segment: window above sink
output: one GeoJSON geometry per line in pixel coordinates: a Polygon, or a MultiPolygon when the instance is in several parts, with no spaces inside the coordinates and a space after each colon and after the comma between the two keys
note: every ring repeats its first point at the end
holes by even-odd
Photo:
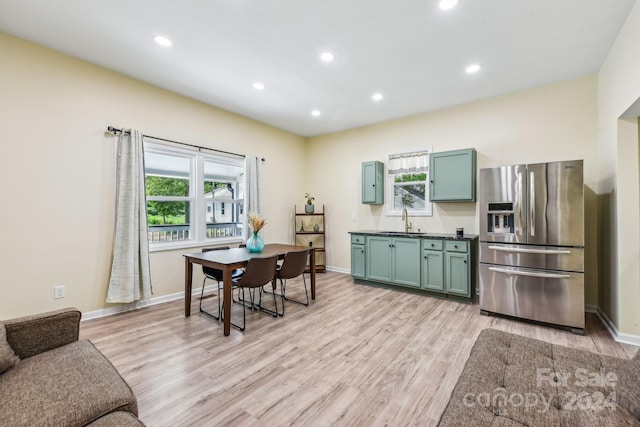
{"type": "Polygon", "coordinates": [[[410,216],[432,216],[432,205],[429,199],[429,157],[431,148],[419,151],[406,153],[392,154],[388,156],[387,181],[385,194],[386,216],[401,216],[404,208],[410,216]]]}

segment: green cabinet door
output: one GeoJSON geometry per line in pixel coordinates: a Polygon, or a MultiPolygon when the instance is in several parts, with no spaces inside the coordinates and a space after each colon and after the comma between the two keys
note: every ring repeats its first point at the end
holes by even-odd
{"type": "Polygon", "coordinates": [[[445,252],[445,256],[446,292],[452,294],[464,296],[470,296],[470,280],[469,257],[468,253],[445,252]]]}
{"type": "Polygon", "coordinates": [[[392,252],[392,239],[388,237],[371,236],[367,236],[365,253],[366,255],[366,278],[372,280],[383,281],[387,282],[392,280],[392,266],[391,262],[392,252]]]}
{"type": "Polygon", "coordinates": [[[351,276],[358,278],[365,278],[365,246],[362,244],[351,244],[351,276]]]}
{"type": "Polygon", "coordinates": [[[443,251],[423,250],[421,263],[422,265],[422,288],[434,291],[444,292],[443,258],[443,251]]]}
{"type": "Polygon", "coordinates": [[[421,284],[420,275],[420,239],[408,238],[395,238],[392,242],[392,268],[393,280],[395,284],[419,288],[421,284]]]}
{"type": "Polygon", "coordinates": [[[429,197],[431,202],[444,202],[475,201],[476,173],[476,149],[465,149],[452,151],[433,153],[430,154],[430,170],[429,168],[430,192],[429,197]]]}
{"type": "Polygon", "coordinates": [[[384,164],[378,161],[362,162],[362,203],[371,204],[384,204],[384,164]]]}

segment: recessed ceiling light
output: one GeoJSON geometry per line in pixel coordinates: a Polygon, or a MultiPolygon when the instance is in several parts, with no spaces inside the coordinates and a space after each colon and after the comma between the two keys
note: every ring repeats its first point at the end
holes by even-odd
{"type": "Polygon", "coordinates": [[[171,47],[173,44],[171,40],[166,37],[159,35],[158,35],[154,37],[154,41],[158,44],[165,47],[171,47]]]}
{"type": "Polygon", "coordinates": [[[264,90],[265,88],[264,84],[260,82],[257,82],[253,84],[253,87],[257,90],[264,90]]]}
{"type": "Polygon", "coordinates": [[[334,59],[334,54],[330,52],[324,52],[320,54],[320,59],[324,62],[332,62],[334,59]]]}
{"type": "Polygon", "coordinates": [[[321,112],[318,110],[312,110],[311,113],[312,116],[317,117],[321,115],[321,112]]]}
{"type": "Polygon", "coordinates": [[[482,69],[481,65],[476,63],[477,64],[472,64],[466,67],[465,71],[469,74],[473,74],[476,73],[482,69]]]}
{"type": "Polygon", "coordinates": [[[458,1],[459,0],[441,0],[439,4],[439,7],[443,10],[447,10],[451,9],[457,5],[458,1]]]}
{"type": "Polygon", "coordinates": [[[372,95],[371,99],[374,101],[381,101],[383,99],[383,95],[380,93],[376,93],[372,95]]]}

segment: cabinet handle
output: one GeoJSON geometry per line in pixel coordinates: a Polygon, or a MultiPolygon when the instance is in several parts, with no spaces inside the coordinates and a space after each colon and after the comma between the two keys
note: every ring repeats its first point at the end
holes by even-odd
{"type": "Polygon", "coordinates": [[[457,250],[458,246],[459,245],[454,245],[454,249],[455,247],[457,250]]]}
{"type": "Polygon", "coordinates": [[[428,259],[428,256],[426,255],[425,254],[424,259],[428,259]]]}
{"type": "Polygon", "coordinates": [[[467,260],[462,261],[465,263],[467,263],[467,260]]]}

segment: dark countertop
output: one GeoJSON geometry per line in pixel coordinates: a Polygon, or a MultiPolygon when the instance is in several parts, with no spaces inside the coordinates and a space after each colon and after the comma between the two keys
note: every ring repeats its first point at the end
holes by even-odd
{"type": "Polygon", "coordinates": [[[448,240],[467,240],[469,241],[478,239],[478,235],[472,234],[464,234],[462,238],[457,238],[455,233],[429,233],[413,232],[405,233],[401,231],[387,231],[365,230],[361,230],[357,231],[350,231],[349,234],[374,235],[378,236],[393,237],[422,238],[428,238],[448,240]]]}

